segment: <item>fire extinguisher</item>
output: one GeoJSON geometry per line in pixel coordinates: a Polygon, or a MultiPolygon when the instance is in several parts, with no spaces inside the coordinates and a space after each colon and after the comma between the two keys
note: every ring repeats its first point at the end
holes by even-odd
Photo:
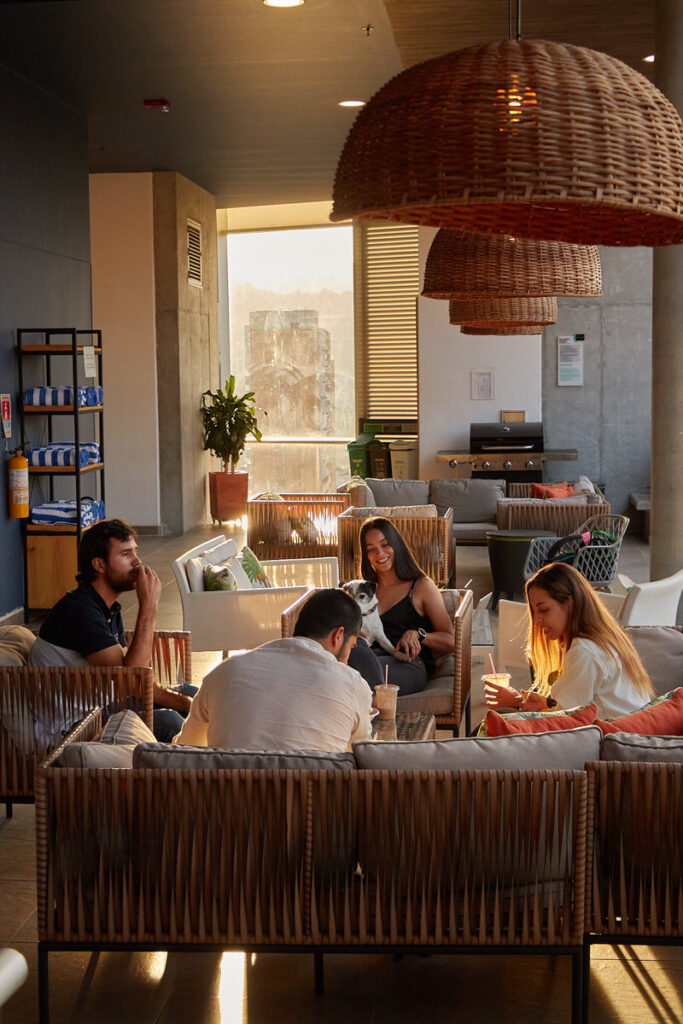
{"type": "Polygon", "coordinates": [[[29,484],[28,461],[19,448],[8,461],[9,477],[9,518],[26,518],[29,514],[29,484]]]}

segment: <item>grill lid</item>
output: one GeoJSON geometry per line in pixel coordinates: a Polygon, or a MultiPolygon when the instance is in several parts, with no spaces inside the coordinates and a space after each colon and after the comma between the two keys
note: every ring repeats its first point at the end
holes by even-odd
{"type": "Polygon", "coordinates": [[[492,423],[470,423],[470,448],[471,452],[530,451],[543,451],[543,426],[541,422],[496,422],[492,423]]]}

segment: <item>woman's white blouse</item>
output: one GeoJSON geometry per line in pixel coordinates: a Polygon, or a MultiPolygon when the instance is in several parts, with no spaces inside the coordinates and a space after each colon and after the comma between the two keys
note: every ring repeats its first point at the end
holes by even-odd
{"type": "Polygon", "coordinates": [[[637,710],[647,703],[648,698],[639,692],[626,673],[616,652],[611,656],[594,642],[586,638],[578,637],[573,640],[565,658],[561,674],[552,687],[552,695],[563,709],[594,703],[597,705],[599,718],[610,719],[622,716],[637,710]]]}

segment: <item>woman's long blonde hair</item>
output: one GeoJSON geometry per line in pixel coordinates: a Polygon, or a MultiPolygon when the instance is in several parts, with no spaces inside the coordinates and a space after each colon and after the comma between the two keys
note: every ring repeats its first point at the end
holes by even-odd
{"type": "Polygon", "coordinates": [[[562,605],[572,602],[567,628],[569,641],[581,637],[591,640],[614,660],[619,659],[626,674],[639,692],[645,696],[653,696],[653,686],[629,637],[601,602],[583,576],[573,567],[563,563],[553,563],[539,569],[527,583],[525,589],[529,619],[527,654],[533,667],[536,683],[541,692],[547,692],[549,686],[562,672],[565,650],[557,640],[548,640],[542,630],[534,622],[528,594],[534,586],[543,590],[562,605]]]}

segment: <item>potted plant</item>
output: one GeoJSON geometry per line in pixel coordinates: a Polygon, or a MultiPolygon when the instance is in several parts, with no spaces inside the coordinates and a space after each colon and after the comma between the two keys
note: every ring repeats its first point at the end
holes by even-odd
{"type": "Polygon", "coordinates": [[[236,466],[244,450],[249,434],[260,442],[262,436],[258,428],[255,413],[254,392],[248,392],[239,397],[235,396],[235,377],[231,374],[224,387],[215,391],[208,390],[202,394],[201,408],[203,431],[203,448],[223,461],[223,472],[209,472],[210,509],[212,518],[219,521],[236,518],[245,514],[248,494],[248,473],[236,471],[236,466]]]}

